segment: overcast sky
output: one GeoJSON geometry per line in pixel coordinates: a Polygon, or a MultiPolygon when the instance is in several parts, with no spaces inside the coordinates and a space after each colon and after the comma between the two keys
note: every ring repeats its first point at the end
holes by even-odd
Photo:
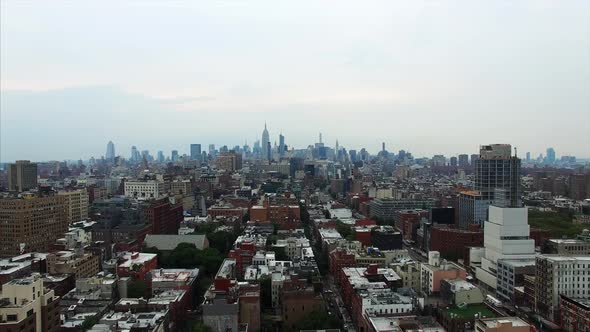
{"type": "Polygon", "coordinates": [[[289,146],[304,147],[317,141],[320,130],[326,143],[376,151],[384,141],[389,151],[405,149],[417,155],[476,153],[480,144],[510,143],[518,147],[520,156],[530,150],[535,157],[551,145],[559,156],[569,154],[590,158],[590,1],[499,0],[489,1],[273,1],[19,1],[1,0],[1,69],[1,160],[27,159],[40,160],[98,157],[105,154],[107,141],[114,140],[118,154],[129,156],[131,144],[154,152],[175,149],[187,154],[189,143],[239,145],[259,139],[266,120],[273,143],[281,130],[289,146]]]}

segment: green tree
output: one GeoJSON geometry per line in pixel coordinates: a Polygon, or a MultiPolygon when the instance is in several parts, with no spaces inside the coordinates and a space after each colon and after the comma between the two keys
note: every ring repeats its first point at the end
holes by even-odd
{"type": "Polygon", "coordinates": [[[202,322],[198,322],[194,324],[191,329],[191,332],[212,332],[212,330],[210,327],[206,325],[202,322]]]}
{"type": "Polygon", "coordinates": [[[96,324],[97,324],[98,320],[95,316],[91,316],[93,317],[89,317],[84,320],[81,326],[81,330],[84,331],[86,331],[90,329],[96,324]]]}
{"type": "Polygon", "coordinates": [[[290,259],[286,253],[284,247],[274,247],[273,250],[275,254],[275,259],[278,261],[285,261],[290,260],[290,259]]]}
{"type": "Polygon", "coordinates": [[[127,293],[128,297],[133,298],[147,297],[146,296],[146,286],[144,281],[139,279],[137,280],[132,280],[129,284],[127,289],[127,293]]]}
{"type": "Polygon", "coordinates": [[[338,220],[336,227],[336,229],[340,234],[343,238],[347,238],[351,236],[353,236],[353,231],[350,225],[345,224],[339,221],[338,220]]]}
{"type": "Polygon", "coordinates": [[[312,311],[295,325],[294,331],[307,330],[316,330],[333,329],[337,329],[341,327],[337,319],[333,316],[328,315],[325,311],[312,311]]]}

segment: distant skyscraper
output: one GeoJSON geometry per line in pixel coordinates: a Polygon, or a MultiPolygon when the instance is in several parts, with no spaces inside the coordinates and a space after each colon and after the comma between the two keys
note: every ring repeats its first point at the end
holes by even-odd
{"type": "Polygon", "coordinates": [[[172,150],[171,155],[171,160],[174,162],[178,161],[179,157],[178,152],[177,150],[172,150]]]}
{"type": "Polygon", "coordinates": [[[149,150],[144,150],[141,152],[141,156],[142,160],[145,159],[146,161],[150,161],[151,157],[149,153],[149,150]]]}
{"type": "Polygon", "coordinates": [[[139,161],[141,159],[140,154],[136,146],[132,146],[131,153],[131,161],[139,161]]]}
{"type": "Polygon", "coordinates": [[[269,137],[269,131],[268,133],[266,122],[265,125],[262,135],[262,146],[261,144],[263,158],[269,159],[271,159],[266,157],[270,155],[271,149],[269,137]]]}
{"type": "Polygon", "coordinates": [[[454,157],[454,156],[450,158],[450,165],[454,167],[456,167],[458,162],[458,161],[457,157],[454,157]]]}
{"type": "Polygon", "coordinates": [[[158,151],[157,155],[157,159],[160,163],[165,161],[165,159],[163,151],[158,151]]]}
{"type": "Polygon", "coordinates": [[[385,146],[385,142],[382,142],[382,152],[385,152],[386,151],[385,146]]]}
{"type": "Polygon", "coordinates": [[[107,145],[106,156],[105,154],[105,159],[109,161],[113,161],[115,157],[115,147],[113,142],[111,141],[109,141],[107,145]]]}
{"type": "Polygon", "coordinates": [[[8,177],[8,187],[10,191],[16,191],[20,192],[29,190],[37,187],[37,164],[31,162],[27,160],[19,160],[14,163],[8,165],[7,173],[8,177]]]}
{"type": "Polygon", "coordinates": [[[266,155],[265,157],[269,162],[272,158],[271,153],[272,149],[271,144],[270,142],[267,142],[266,155]]]}
{"type": "Polygon", "coordinates": [[[347,152],[349,152],[350,160],[350,161],[354,163],[355,162],[357,161],[357,151],[353,149],[352,149],[347,152]]]}
{"type": "Polygon", "coordinates": [[[529,157],[531,157],[531,153],[530,152],[526,152],[526,161],[529,162],[531,158],[529,157]]]}
{"type": "Polygon", "coordinates": [[[201,155],[201,144],[191,144],[190,147],[190,156],[191,160],[198,160],[200,161],[202,156],[201,155]]]}
{"type": "Polygon", "coordinates": [[[466,154],[460,154],[458,157],[458,163],[459,167],[465,167],[469,165],[469,156],[466,154]]]}
{"type": "Polygon", "coordinates": [[[283,157],[285,152],[285,137],[281,134],[279,136],[279,153],[280,157],[283,157]]]}
{"type": "Polygon", "coordinates": [[[475,187],[482,195],[484,200],[493,200],[495,190],[500,189],[505,191],[505,199],[508,207],[520,207],[520,177],[521,163],[519,158],[511,155],[511,144],[494,144],[481,146],[479,158],[475,164],[475,187]]]}
{"type": "Polygon", "coordinates": [[[555,149],[554,151],[554,149],[550,147],[551,148],[547,148],[546,153],[546,159],[548,163],[554,163],[556,159],[555,149]]]}
{"type": "Polygon", "coordinates": [[[479,155],[477,154],[472,154],[470,157],[471,162],[471,166],[475,166],[476,162],[479,158],[479,155]]]}

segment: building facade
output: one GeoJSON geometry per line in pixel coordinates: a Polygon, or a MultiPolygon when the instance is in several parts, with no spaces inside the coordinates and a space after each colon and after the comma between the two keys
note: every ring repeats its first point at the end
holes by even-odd
{"type": "Polygon", "coordinates": [[[475,163],[475,189],[480,192],[485,200],[494,200],[494,193],[496,189],[504,189],[507,193],[507,200],[510,207],[521,207],[520,196],[520,176],[521,162],[519,158],[511,155],[511,144],[493,144],[481,146],[479,157],[475,163]]]}
{"type": "Polygon", "coordinates": [[[8,177],[8,187],[9,191],[16,191],[20,192],[29,190],[37,188],[37,164],[31,162],[27,160],[19,160],[15,162],[17,163],[9,164],[7,169],[8,177]]]}
{"type": "Polygon", "coordinates": [[[65,197],[57,195],[39,196],[30,195],[23,198],[6,198],[0,199],[0,244],[0,257],[10,257],[19,255],[25,252],[47,252],[49,248],[57,239],[61,238],[68,229],[68,211],[65,197]]]}
{"type": "Polygon", "coordinates": [[[536,260],[535,289],[535,311],[544,317],[552,321],[558,321],[560,317],[559,296],[562,295],[569,297],[582,299],[586,300],[590,299],[590,285],[587,280],[590,279],[590,256],[572,256],[550,255],[537,255],[536,260]]]}
{"type": "Polygon", "coordinates": [[[0,295],[0,331],[27,331],[56,332],[60,331],[60,314],[59,297],[55,296],[54,291],[46,289],[43,284],[43,280],[40,275],[35,275],[25,278],[13,280],[3,285],[0,295]]]}
{"type": "Polygon", "coordinates": [[[68,211],[68,223],[70,224],[84,220],[88,219],[89,197],[87,190],[83,189],[61,192],[57,194],[65,197],[68,211]]]}

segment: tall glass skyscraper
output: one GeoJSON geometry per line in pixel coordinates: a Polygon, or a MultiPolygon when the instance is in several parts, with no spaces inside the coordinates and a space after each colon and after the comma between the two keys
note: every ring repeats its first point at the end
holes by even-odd
{"type": "Polygon", "coordinates": [[[479,191],[482,195],[484,200],[494,200],[494,193],[496,189],[501,189],[504,194],[503,201],[504,199],[508,207],[521,207],[520,196],[520,178],[521,162],[519,158],[511,155],[511,145],[506,144],[481,145],[479,158],[475,162],[475,189],[479,191]]]}
{"type": "Polygon", "coordinates": [[[191,144],[190,147],[190,156],[191,160],[198,160],[200,161],[202,157],[201,150],[201,144],[191,144]]]}
{"type": "Polygon", "coordinates": [[[113,142],[111,141],[109,141],[107,145],[106,153],[105,158],[106,160],[113,161],[115,157],[115,147],[113,142]]]}

